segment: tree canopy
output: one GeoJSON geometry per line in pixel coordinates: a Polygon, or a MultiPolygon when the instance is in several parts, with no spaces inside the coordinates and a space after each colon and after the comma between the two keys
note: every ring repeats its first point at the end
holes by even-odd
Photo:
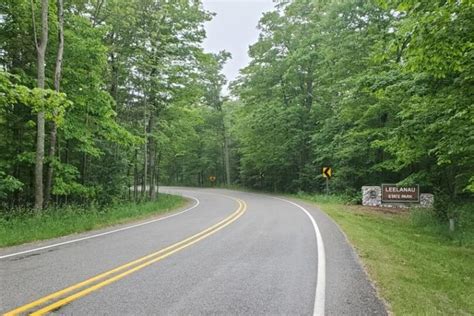
{"type": "Polygon", "coordinates": [[[330,191],[358,197],[361,185],[378,185],[382,183],[420,184],[423,191],[433,192],[446,201],[472,198],[474,190],[474,74],[473,65],[474,3],[469,0],[418,1],[408,0],[308,0],[276,1],[274,10],[264,14],[259,23],[260,39],[249,48],[251,61],[231,85],[232,96],[223,96],[222,89],[227,82],[222,73],[223,64],[231,57],[226,51],[215,54],[204,52],[202,42],[206,36],[203,25],[214,15],[204,10],[201,1],[113,0],[59,0],[53,1],[5,0],[0,6],[0,199],[3,207],[32,206],[38,191],[45,193],[45,203],[106,203],[118,199],[154,199],[157,184],[198,185],[233,184],[265,190],[319,192],[325,187],[321,167],[333,167],[330,191]],[[44,165],[48,178],[38,181],[38,164],[44,165]],[[42,144],[40,124],[44,117],[45,131],[42,144]],[[42,64],[41,45],[45,40],[47,44],[42,64]],[[39,84],[43,64],[44,68],[44,86],[39,84]],[[43,163],[37,151],[46,148],[43,163]]]}
{"type": "Polygon", "coordinates": [[[472,1],[320,1],[296,0],[279,2],[276,10],[265,14],[260,22],[260,39],[250,48],[251,64],[241,71],[240,79],[233,84],[233,92],[241,101],[234,129],[240,155],[240,180],[248,186],[285,191],[319,191],[325,183],[320,171],[323,166],[330,166],[335,170],[331,186],[333,191],[357,194],[362,185],[378,185],[382,183],[420,184],[425,191],[438,193],[452,200],[472,195],[474,169],[473,42],[473,23],[474,5],[472,1]]]}
{"type": "Polygon", "coordinates": [[[192,154],[201,161],[194,165],[196,172],[216,168],[217,134],[214,124],[220,124],[220,88],[224,82],[220,69],[228,56],[225,52],[215,55],[204,52],[201,44],[206,35],[202,24],[212,18],[212,13],[205,11],[200,1],[114,1],[63,0],[51,1],[7,0],[0,5],[0,147],[0,199],[5,207],[30,206],[35,202],[33,192],[39,192],[48,198],[43,203],[104,203],[123,198],[154,198],[160,177],[160,169],[163,165],[168,173],[161,175],[166,181],[174,177],[182,182],[186,177],[176,168],[180,155],[192,154]],[[38,164],[52,171],[52,185],[43,187],[48,179],[40,179],[38,184],[33,182],[33,175],[38,164]],[[44,66],[44,86],[38,86],[38,70],[44,66]],[[38,62],[37,49],[45,45],[44,62],[38,62]],[[39,149],[47,153],[43,160],[35,160],[39,149]],[[46,126],[42,132],[36,129],[44,118],[46,126]],[[152,188],[145,195],[144,185],[152,188]],[[37,138],[42,133],[43,141],[37,138]]]}

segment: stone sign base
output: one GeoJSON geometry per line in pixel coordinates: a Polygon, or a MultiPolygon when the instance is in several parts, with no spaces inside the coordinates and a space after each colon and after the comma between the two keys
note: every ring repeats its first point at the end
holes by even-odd
{"type": "Polygon", "coordinates": [[[418,207],[429,208],[433,207],[434,199],[434,195],[429,193],[420,193],[420,203],[382,203],[382,190],[380,186],[362,186],[362,205],[367,206],[383,207],[400,208],[418,207]]]}

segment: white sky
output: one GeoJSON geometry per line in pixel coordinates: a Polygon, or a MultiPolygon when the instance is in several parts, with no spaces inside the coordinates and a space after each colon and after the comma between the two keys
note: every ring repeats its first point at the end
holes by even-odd
{"type": "Polygon", "coordinates": [[[247,53],[249,46],[257,41],[259,32],[256,28],[259,20],[263,13],[272,10],[274,5],[272,0],[203,0],[204,9],[218,14],[211,21],[205,24],[207,38],[204,42],[204,47],[206,51],[217,53],[222,50],[226,50],[232,54],[232,59],[228,61],[223,70],[229,82],[233,80],[238,76],[239,70],[247,65],[250,60],[247,53]]]}

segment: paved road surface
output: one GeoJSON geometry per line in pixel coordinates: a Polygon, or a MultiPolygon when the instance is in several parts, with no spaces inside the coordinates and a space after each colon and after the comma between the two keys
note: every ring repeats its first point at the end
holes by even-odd
{"type": "Polygon", "coordinates": [[[199,315],[207,314],[244,315],[386,315],[385,309],[364,273],[354,252],[339,229],[324,213],[306,203],[284,200],[266,195],[215,189],[162,188],[162,191],[185,195],[192,198],[189,206],[174,215],[150,222],[146,221],[129,228],[131,224],[43,242],[0,250],[0,314],[8,312],[39,315],[46,313],[69,315],[199,315]]]}

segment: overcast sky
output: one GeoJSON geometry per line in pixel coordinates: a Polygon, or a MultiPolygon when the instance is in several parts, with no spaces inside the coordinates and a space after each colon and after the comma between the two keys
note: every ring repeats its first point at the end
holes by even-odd
{"type": "Polygon", "coordinates": [[[249,58],[247,53],[249,45],[255,43],[258,38],[259,33],[256,27],[263,12],[269,11],[273,8],[273,4],[272,0],[203,0],[204,8],[217,14],[212,21],[208,22],[205,26],[207,34],[207,38],[204,42],[204,47],[206,51],[217,53],[222,50],[226,50],[232,54],[232,60],[228,61],[224,68],[224,73],[229,81],[234,80],[237,76],[240,68],[244,67],[249,63],[249,58]]]}

